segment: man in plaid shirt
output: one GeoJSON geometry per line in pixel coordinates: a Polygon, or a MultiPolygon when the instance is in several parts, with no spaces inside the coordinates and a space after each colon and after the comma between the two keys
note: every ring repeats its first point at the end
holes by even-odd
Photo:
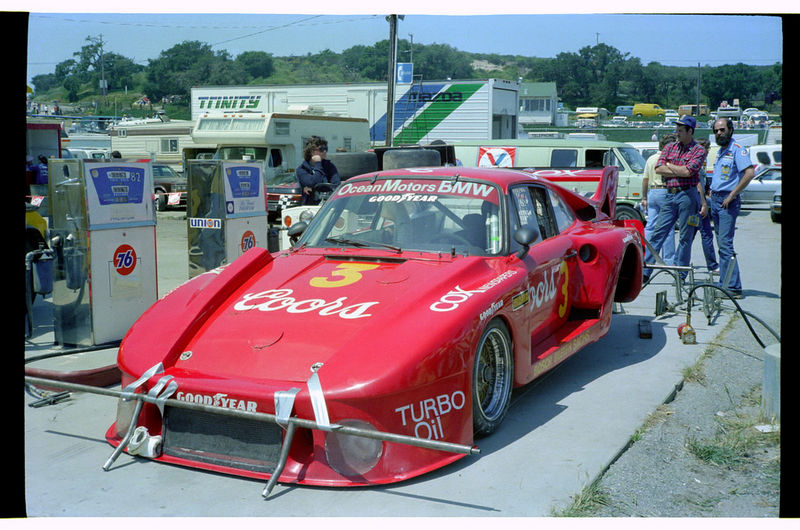
{"type": "MultiPolygon", "coordinates": [[[[707,154],[706,150],[694,140],[693,135],[697,122],[692,116],[684,115],[676,123],[676,133],[679,140],[668,145],[663,149],[655,170],[661,177],[667,189],[667,195],[657,219],[656,224],[649,242],[653,252],[648,248],[645,255],[645,263],[651,263],[655,260],[652,252],[659,253],[667,237],[671,235],[677,221],[679,231],[679,240],[675,255],[675,266],[689,266],[691,255],[691,245],[701,217],[707,215],[707,207],[704,194],[700,183],[699,172],[705,165],[707,154]]],[[[644,273],[644,282],[649,281],[650,269],[645,268],[644,273]]],[[[686,276],[686,272],[680,272],[682,277],[686,276]]]]}

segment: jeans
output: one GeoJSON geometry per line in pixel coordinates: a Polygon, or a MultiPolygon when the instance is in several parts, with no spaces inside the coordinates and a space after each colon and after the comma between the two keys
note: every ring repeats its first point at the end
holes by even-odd
{"type": "MultiPolygon", "coordinates": [[[[667,195],[666,188],[648,189],[647,204],[647,216],[648,222],[645,228],[645,239],[652,244],[652,238],[658,219],[659,214],[667,195]]],[[[664,243],[660,253],[663,260],[667,265],[674,265],[675,253],[675,239],[674,234],[668,236],[664,243]]]]}
{"type": "MultiPolygon", "coordinates": [[[[738,195],[726,208],[722,208],[722,202],[728,196],[729,192],[712,192],[711,201],[711,214],[714,225],[719,250],[720,276],[721,280],[725,278],[731,259],[735,253],[733,244],[736,220],[739,214],[741,206],[741,199],[738,195]]],[[[740,292],[742,288],[738,263],[736,262],[728,285],[721,287],[740,292]]]]}
{"type": "Polygon", "coordinates": [[[700,223],[701,242],[708,270],[711,272],[719,268],[714,243],[714,235],[711,223],[711,215],[710,210],[705,217],[701,218],[700,223]]]}
{"type": "MultiPolygon", "coordinates": [[[[667,193],[665,200],[659,213],[650,243],[656,253],[660,252],[668,237],[672,236],[674,232],[674,227],[677,221],[679,232],[679,239],[676,249],[674,266],[689,266],[691,258],[691,247],[697,228],[689,225],[689,217],[696,214],[699,218],[700,198],[699,193],[696,187],[689,187],[688,189],[673,193],[667,193]]],[[[650,264],[654,261],[652,253],[648,249],[645,255],[645,262],[650,264]]],[[[645,268],[644,276],[649,278],[650,269],[645,268]]],[[[685,277],[687,272],[680,272],[681,277],[685,277]]]]}

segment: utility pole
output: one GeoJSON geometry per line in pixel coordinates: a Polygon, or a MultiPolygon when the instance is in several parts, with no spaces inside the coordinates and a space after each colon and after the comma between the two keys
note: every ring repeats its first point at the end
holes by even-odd
{"type": "Polygon", "coordinates": [[[386,146],[393,146],[393,128],[394,106],[397,65],[397,25],[398,17],[401,21],[404,17],[403,15],[390,15],[385,18],[389,23],[390,27],[389,48],[388,82],[387,95],[387,109],[386,132],[386,146]]]}
{"type": "Polygon", "coordinates": [[[701,73],[700,64],[698,61],[697,72],[697,81],[696,90],[697,116],[699,117],[701,113],[700,110],[701,109],[700,104],[700,87],[701,73]]]}

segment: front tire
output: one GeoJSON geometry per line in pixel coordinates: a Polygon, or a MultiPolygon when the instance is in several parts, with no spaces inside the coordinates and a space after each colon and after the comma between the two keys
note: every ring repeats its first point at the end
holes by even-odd
{"type": "Polygon", "coordinates": [[[494,320],[485,329],[476,348],[472,382],[473,427],[475,437],[487,436],[496,430],[504,418],[510,405],[513,382],[513,357],[510,336],[506,327],[500,320],[494,320]]]}

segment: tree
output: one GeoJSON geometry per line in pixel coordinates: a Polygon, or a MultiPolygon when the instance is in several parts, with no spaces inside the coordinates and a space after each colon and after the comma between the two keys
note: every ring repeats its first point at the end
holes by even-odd
{"type": "Polygon", "coordinates": [[[273,55],[262,51],[246,51],[237,56],[236,61],[252,78],[265,78],[270,76],[274,71],[273,55]]]}
{"type": "Polygon", "coordinates": [[[180,95],[188,97],[192,86],[201,85],[219,85],[244,84],[247,80],[247,74],[242,66],[231,60],[226,50],[214,52],[210,45],[196,41],[185,41],[161,52],[158,58],[149,60],[145,90],[152,100],[156,100],[168,95],[180,95]]]}
{"type": "Polygon", "coordinates": [[[761,78],[754,67],[740,63],[734,65],[723,65],[713,69],[708,67],[704,68],[701,80],[701,91],[708,96],[712,107],[718,106],[720,102],[724,100],[732,104],[734,98],[739,98],[740,106],[745,107],[749,106],[752,98],[762,90],[761,78]]]}
{"type": "MultiPolygon", "coordinates": [[[[415,74],[421,74],[423,79],[467,79],[472,78],[473,70],[470,59],[454,48],[445,44],[426,45],[415,51],[415,74]]],[[[388,71],[388,65],[383,67],[388,71]]]]}

